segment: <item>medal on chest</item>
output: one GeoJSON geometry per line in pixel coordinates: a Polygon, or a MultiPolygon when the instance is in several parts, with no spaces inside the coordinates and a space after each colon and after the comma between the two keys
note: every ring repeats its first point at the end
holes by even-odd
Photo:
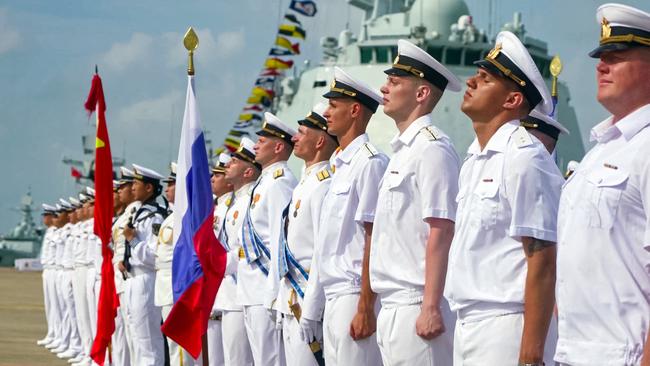
{"type": "Polygon", "coordinates": [[[293,213],[293,217],[296,218],[298,214],[298,209],[299,209],[301,204],[301,200],[300,199],[296,201],[295,208],[293,213]]]}
{"type": "Polygon", "coordinates": [[[257,203],[258,203],[260,199],[260,195],[258,192],[253,198],[251,206],[251,208],[255,208],[257,203]]]}
{"type": "Polygon", "coordinates": [[[239,213],[237,209],[233,214],[232,225],[234,226],[238,217],[239,213]]]}

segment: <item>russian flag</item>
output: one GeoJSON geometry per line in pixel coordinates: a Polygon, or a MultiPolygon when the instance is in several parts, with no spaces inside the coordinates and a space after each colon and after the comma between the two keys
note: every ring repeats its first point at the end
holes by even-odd
{"type": "Polygon", "coordinates": [[[204,136],[196,101],[193,76],[189,75],[188,80],[187,96],[177,163],[176,193],[174,211],[174,238],[175,246],[172,264],[172,274],[174,305],[168,317],[162,326],[163,333],[181,346],[195,358],[200,355],[202,346],[202,336],[206,333],[208,321],[215,297],[224,275],[227,254],[213,233],[213,205],[210,181],[210,175],[204,136]]]}

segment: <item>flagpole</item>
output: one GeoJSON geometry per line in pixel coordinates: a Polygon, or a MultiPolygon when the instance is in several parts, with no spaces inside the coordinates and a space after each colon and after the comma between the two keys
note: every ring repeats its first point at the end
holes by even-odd
{"type": "MultiPolygon", "coordinates": [[[[184,45],[188,52],[188,68],[187,70],[188,76],[192,76],[196,74],[195,73],[193,58],[194,52],[198,47],[199,41],[198,36],[191,26],[186,33],[183,40],[184,45]]],[[[208,344],[207,333],[202,334],[202,361],[203,365],[209,365],[208,344]]]]}

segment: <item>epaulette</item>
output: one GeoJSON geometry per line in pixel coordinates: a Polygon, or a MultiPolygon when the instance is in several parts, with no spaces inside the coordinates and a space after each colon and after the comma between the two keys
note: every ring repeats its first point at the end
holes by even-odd
{"type": "Polygon", "coordinates": [[[441,132],[435,127],[433,126],[426,126],[421,129],[420,130],[429,141],[435,141],[441,138],[442,136],[441,132]]]}
{"type": "Polygon", "coordinates": [[[371,143],[366,142],[365,144],[364,142],[363,148],[366,152],[368,157],[371,158],[377,155],[378,153],[378,152],[375,147],[370,144],[371,143]]]}
{"type": "Polygon", "coordinates": [[[326,169],[323,169],[317,173],[317,177],[319,181],[322,181],[331,177],[331,176],[330,172],[326,169]]]}
{"type": "Polygon", "coordinates": [[[519,126],[516,131],[512,134],[512,137],[517,147],[520,148],[534,144],[529,134],[525,128],[521,126],[519,126]]]}
{"type": "Polygon", "coordinates": [[[280,177],[284,176],[284,169],[282,168],[278,168],[278,169],[274,171],[273,175],[274,179],[276,179],[280,177]]]}

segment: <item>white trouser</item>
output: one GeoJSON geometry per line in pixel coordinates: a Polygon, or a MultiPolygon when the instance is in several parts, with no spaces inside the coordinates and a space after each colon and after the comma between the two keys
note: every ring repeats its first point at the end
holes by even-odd
{"type": "MultiPolygon", "coordinates": [[[[130,357],[130,353],[129,346],[127,342],[126,327],[124,315],[124,305],[121,297],[115,320],[115,330],[111,339],[111,345],[112,347],[111,352],[113,364],[121,366],[131,366],[130,357]]],[[[122,294],[118,294],[119,297],[122,294]]]]}
{"type": "Polygon", "coordinates": [[[224,362],[225,366],[253,366],[253,358],[251,348],[246,333],[244,315],[242,311],[222,311],[222,334],[223,342],[224,362]]]}
{"type": "Polygon", "coordinates": [[[384,366],[419,365],[446,366],[452,365],[453,355],[453,337],[456,318],[449,308],[448,303],[444,300],[441,309],[445,332],[434,339],[426,340],[416,334],[416,322],[421,310],[421,304],[404,305],[388,308],[382,307],[377,318],[377,339],[384,366]]]}
{"type": "MultiPolygon", "coordinates": [[[[200,355],[197,360],[193,359],[190,354],[171,339],[167,337],[167,341],[168,345],[170,366],[198,366],[202,365],[202,358],[200,355]]],[[[163,322],[166,320],[172,308],[172,305],[165,305],[161,307],[161,313],[163,322]]],[[[208,334],[210,330],[210,321],[208,324],[208,334]]],[[[210,364],[212,364],[212,359],[210,359],[210,364]]]]}
{"type": "Polygon", "coordinates": [[[87,267],[81,267],[75,268],[73,276],[73,284],[72,282],[74,296],[77,325],[82,344],[82,350],[81,352],[83,356],[89,356],[92,343],[92,337],[91,333],[89,309],[86,294],[86,287],[87,267]]]}
{"type": "Polygon", "coordinates": [[[72,350],[77,353],[81,352],[81,339],[78,332],[76,314],[74,297],[72,281],[73,281],[74,271],[70,269],[66,269],[62,271],[60,279],[60,295],[65,304],[64,323],[64,332],[68,335],[64,336],[67,341],[68,350],[72,350]]]}
{"type": "Polygon", "coordinates": [[[282,322],[283,326],[283,335],[285,358],[288,366],[319,366],[314,356],[308,343],[304,342],[301,338],[301,329],[298,322],[294,316],[285,314],[282,322]]]}
{"type": "MultiPolygon", "coordinates": [[[[454,366],[468,366],[479,365],[483,366],[502,365],[518,365],[524,318],[523,313],[505,314],[475,321],[458,319],[456,325],[454,337],[454,366]]],[[[557,327],[555,319],[552,319],[545,343],[544,360],[545,365],[554,365],[553,357],[557,340],[557,327]]]]}
{"type": "Polygon", "coordinates": [[[207,336],[208,348],[209,366],[223,366],[225,362],[224,359],[223,341],[222,332],[222,320],[214,320],[208,320],[207,336]]]}
{"type": "Polygon", "coordinates": [[[128,304],[127,311],[127,325],[130,329],[132,337],[133,354],[133,364],[139,366],[156,365],[160,365],[164,363],[164,343],[162,334],[160,329],[162,320],[160,307],[155,306],[154,301],[154,294],[155,272],[152,271],[139,274],[127,280],[128,284],[125,289],[125,293],[128,304]]]}
{"type": "Polygon", "coordinates": [[[351,294],[337,297],[326,301],[324,315],[323,331],[324,339],[324,355],[325,363],[329,366],[336,366],[343,365],[347,366],[366,365],[381,365],[381,357],[376,338],[376,333],[364,339],[355,341],[350,335],[350,326],[353,318],[357,311],[357,307],[359,298],[359,294],[351,294]]]}
{"type": "Polygon", "coordinates": [[[65,303],[61,297],[59,287],[61,287],[60,281],[62,270],[56,269],[52,271],[50,278],[50,301],[54,312],[52,312],[53,320],[53,324],[56,340],[60,345],[64,345],[64,340],[67,348],[67,341],[63,332],[64,328],[63,321],[65,310],[65,303]]]}
{"type": "Polygon", "coordinates": [[[246,332],[252,352],[255,365],[276,366],[285,365],[284,354],[282,347],[282,340],[281,329],[276,329],[276,322],[270,317],[269,312],[263,305],[251,305],[243,307],[246,332]]]}
{"type": "MultiPolygon", "coordinates": [[[[95,299],[95,281],[96,271],[94,267],[88,267],[86,275],[86,296],[90,319],[91,334],[93,341],[97,331],[97,307],[95,299]]],[[[96,290],[99,291],[99,289],[96,290]]]]}
{"type": "Polygon", "coordinates": [[[47,324],[47,333],[45,339],[49,340],[53,340],[55,337],[53,328],[51,322],[51,317],[50,313],[51,303],[49,294],[48,289],[49,291],[48,284],[48,277],[51,270],[48,268],[44,268],[42,273],[43,291],[43,295],[45,315],[47,324]]]}

